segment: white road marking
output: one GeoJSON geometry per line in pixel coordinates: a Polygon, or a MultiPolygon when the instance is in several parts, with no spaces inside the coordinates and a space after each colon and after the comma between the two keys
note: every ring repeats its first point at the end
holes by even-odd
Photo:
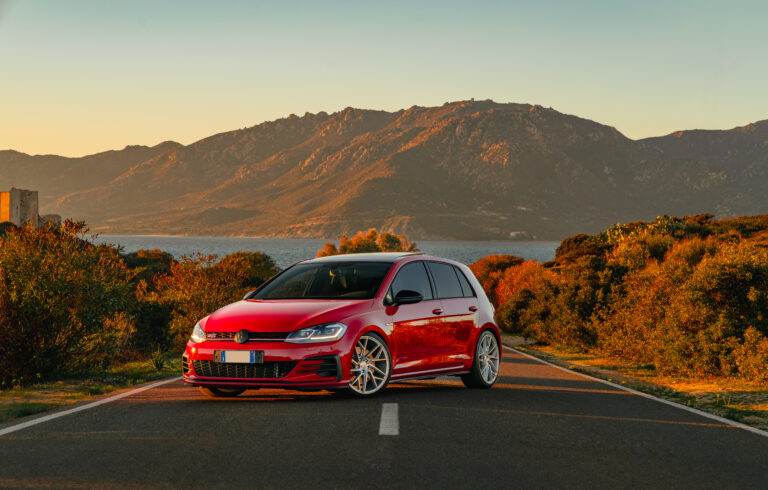
{"type": "Polygon", "coordinates": [[[724,424],[739,428],[764,437],[768,437],[768,432],[764,431],[760,429],[704,411],[684,405],[661,398],[624,386],[599,378],[595,377],[559,366],[505,345],[504,348],[526,357],[555,368],[593,381],[597,381],[621,390],[628,392],[680,409],[717,421],[724,424]]]}
{"type": "Polygon", "coordinates": [[[128,391],[109,397],[103,398],[97,401],[66,410],[58,412],[5,428],[0,430],[0,436],[12,433],[38,424],[78,412],[116,401],[159,386],[180,380],[181,376],[164,380],[158,382],[128,391]]]}
{"type": "Polygon", "coordinates": [[[383,403],[379,430],[379,435],[392,436],[399,436],[399,426],[398,403],[383,403]]]}

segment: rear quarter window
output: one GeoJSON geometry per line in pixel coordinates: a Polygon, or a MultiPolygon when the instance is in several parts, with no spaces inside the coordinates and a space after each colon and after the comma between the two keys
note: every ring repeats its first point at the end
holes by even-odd
{"type": "Polygon", "coordinates": [[[449,264],[434,262],[427,262],[430,271],[435,282],[438,298],[444,299],[462,297],[464,296],[461,285],[453,266],[449,264]]]}
{"type": "Polygon", "coordinates": [[[468,280],[462,271],[457,267],[453,267],[459,280],[464,297],[474,297],[475,293],[468,280]]]}

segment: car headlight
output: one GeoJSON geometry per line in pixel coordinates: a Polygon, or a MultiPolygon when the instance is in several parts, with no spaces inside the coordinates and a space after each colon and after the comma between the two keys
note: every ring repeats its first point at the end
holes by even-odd
{"type": "Polygon", "coordinates": [[[206,339],[206,335],[199,322],[195,326],[191,335],[190,340],[193,342],[198,343],[203,341],[206,339]]]}
{"type": "Polygon", "coordinates": [[[335,322],[306,328],[292,332],[286,337],[285,342],[298,343],[329,342],[339,340],[344,334],[347,328],[346,324],[335,322]]]}

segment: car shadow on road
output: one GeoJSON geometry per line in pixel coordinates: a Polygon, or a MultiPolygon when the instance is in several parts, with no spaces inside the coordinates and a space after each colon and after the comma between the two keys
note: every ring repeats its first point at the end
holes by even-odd
{"type": "Polygon", "coordinates": [[[154,390],[133,396],[129,399],[134,402],[194,402],[231,404],[235,403],[301,403],[324,402],[332,403],[339,402],[363,402],[370,401],[378,403],[382,400],[408,392],[431,393],[466,389],[459,379],[454,380],[444,379],[408,381],[392,383],[382,392],[373,398],[359,398],[343,390],[335,391],[325,390],[307,391],[276,389],[266,389],[248,390],[236,397],[226,397],[216,398],[207,396],[194,387],[179,383],[167,387],[161,390],[154,390]]]}

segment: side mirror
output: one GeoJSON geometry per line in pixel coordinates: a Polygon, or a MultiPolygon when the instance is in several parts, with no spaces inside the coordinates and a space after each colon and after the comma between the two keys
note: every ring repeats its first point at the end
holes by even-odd
{"type": "Polygon", "coordinates": [[[423,301],[423,296],[419,293],[414,291],[408,290],[401,290],[396,295],[393,302],[393,306],[397,306],[405,304],[414,304],[423,301]]]}

